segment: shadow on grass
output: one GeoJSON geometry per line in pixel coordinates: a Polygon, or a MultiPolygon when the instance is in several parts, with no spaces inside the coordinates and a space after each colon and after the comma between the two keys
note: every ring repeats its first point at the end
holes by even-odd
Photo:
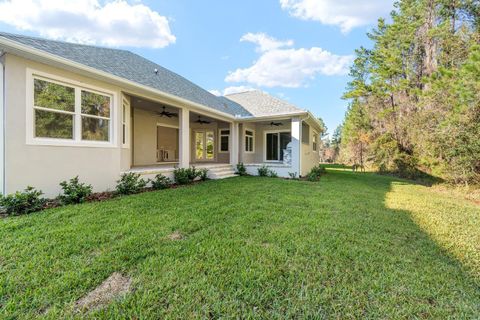
{"type": "Polygon", "coordinates": [[[429,235],[413,220],[411,211],[392,209],[385,201],[397,187],[415,187],[407,181],[370,173],[356,174],[346,171],[331,170],[317,183],[269,178],[247,177],[208,182],[190,187],[135,195],[106,202],[61,208],[30,216],[2,220],[0,252],[3,271],[0,275],[1,289],[1,313],[7,317],[35,318],[40,310],[46,310],[47,317],[58,318],[71,316],[70,303],[95,287],[114,271],[121,271],[133,278],[134,293],[102,310],[93,312],[90,316],[96,318],[219,318],[223,317],[284,319],[289,318],[475,318],[480,312],[479,278],[429,235]],[[164,238],[178,229],[187,237],[182,241],[169,241],[164,238]]]}

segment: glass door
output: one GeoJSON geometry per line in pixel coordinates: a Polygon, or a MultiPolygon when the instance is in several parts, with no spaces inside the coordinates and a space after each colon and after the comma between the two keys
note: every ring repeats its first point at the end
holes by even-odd
{"type": "Polygon", "coordinates": [[[215,159],[215,152],[214,154],[215,147],[215,143],[214,132],[209,130],[203,131],[195,131],[195,159],[198,161],[211,161],[215,159]]]}

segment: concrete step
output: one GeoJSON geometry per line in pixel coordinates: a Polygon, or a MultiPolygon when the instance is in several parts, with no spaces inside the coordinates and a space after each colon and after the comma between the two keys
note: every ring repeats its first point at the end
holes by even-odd
{"type": "Polygon", "coordinates": [[[213,170],[209,170],[208,173],[213,174],[231,173],[235,173],[235,171],[231,168],[221,168],[223,169],[213,170]]]}
{"type": "Polygon", "coordinates": [[[236,177],[238,177],[238,175],[234,174],[225,174],[227,175],[222,175],[210,178],[214,180],[224,179],[236,177]]]}

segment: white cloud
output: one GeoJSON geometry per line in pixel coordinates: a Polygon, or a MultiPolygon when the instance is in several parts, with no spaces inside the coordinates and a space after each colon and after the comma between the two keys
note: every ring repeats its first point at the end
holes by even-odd
{"type": "Polygon", "coordinates": [[[257,89],[247,86],[231,86],[226,88],[223,90],[223,94],[221,91],[214,89],[213,90],[209,90],[209,92],[217,96],[227,95],[237,93],[251,91],[255,90],[257,89]]]}
{"type": "Polygon", "coordinates": [[[131,4],[124,0],[115,0],[100,4],[98,0],[52,0],[48,1],[34,0],[7,0],[0,2],[0,21],[13,26],[18,29],[36,32],[43,36],[48,38],[90,44],[96,44],[115,47],[122,46],[161,48],[175,42],[176,38],[171,32],[167,18],[137,1],[131,4]]]}
{"type": "Polygon", "coordinates": [[[272,37],[271,37],[264,33],[247,33],[241,37],[240,42],[251,42],[258,45],[257,51],[264,52],[284,47],[289,47],[293,46],[294,42],[292,40],[280,41],[272,37]]]}
{"type": "MultiPolygon", "coordinates": [[[[293,88],[302,86],[306,84],[307,80],[312,79],[319,75],[333,76],[347,74],[349,66],[353,59],[350,55],[345,56],[337,55],[318,47],[294,49],[296,48],[273,48],[262,52],[261,56],[249,68],[241,68],[229,73],[225,79],[226,82],[245,83],[251,84],[256,86],[271,87],[289,87],[293,88]]],[[[267,37],[273,41],[278,41],[273,38],[267,37]]]]}
{"type": "Polygon", "coordinates": [[[280,0],[281,7],[292,15],[305,20],[315,20],[327,25],[332,25],[339,26],[342,32],[346,33],[354,28],[371,24],[375,22],[379,17],[383,17],[389,13],[393,8],[393,0],[303,0],[280,0]]]}

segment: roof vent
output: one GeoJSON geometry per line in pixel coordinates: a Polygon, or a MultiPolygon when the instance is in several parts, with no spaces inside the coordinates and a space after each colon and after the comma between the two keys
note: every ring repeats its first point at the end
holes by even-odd
{"type": "Polygon", "coordinates": [[[158,74],[158,69],[156,67],[154,70],[155,75],[156,74],[158,74]]]}

